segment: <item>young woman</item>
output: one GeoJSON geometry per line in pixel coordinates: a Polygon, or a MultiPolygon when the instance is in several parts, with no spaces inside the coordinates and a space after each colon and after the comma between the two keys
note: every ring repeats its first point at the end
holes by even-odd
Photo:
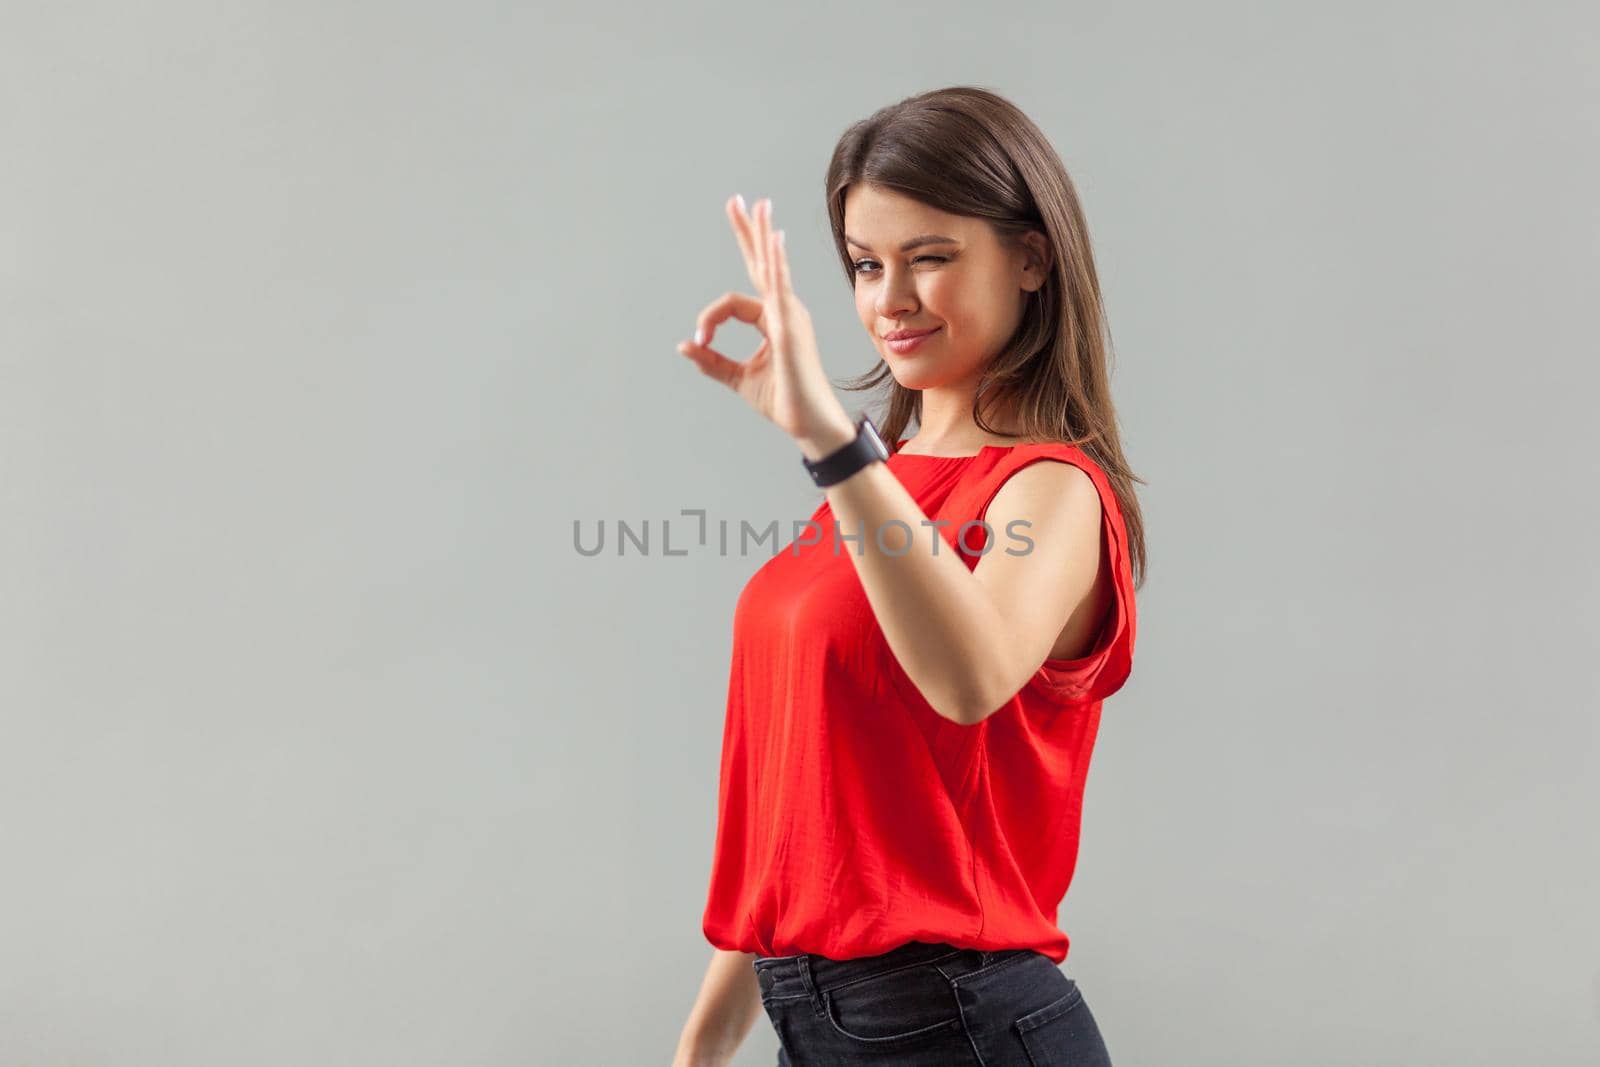
{"type": "Polygon", "coordinates": [[[833,236],[879,366],[846,388],[890,384],[880,443],[872,420],[851,421],[825,375],[768,201],[726,205],[756,293],[729,293],[700,311],[695,338],[678,349],[792,437],[824,499],[807,530],[753,574],[737,602],[714,860],[702,931],[717,951],[679,1044],[677,1063],[727,1063],[763,1008],[780,1038],[779,1064],[1109,1064],[1107,1049],[1078,984],[1059,969],[1070,946],[1056,915],[1074,872],[1083,789],[1102,704],[1130,674],[1145,546],[1132,474],[1123,456],[1108,381],[1109,338],[1084,215],[1065,167],[1033,122],[988,90],[961,86],[911,97],[851,127],[836,147],[825,183],[833,236]],[[719,325],[731,318],[755,325],[765,340],[741,363],[708,347],[719,325]]]}

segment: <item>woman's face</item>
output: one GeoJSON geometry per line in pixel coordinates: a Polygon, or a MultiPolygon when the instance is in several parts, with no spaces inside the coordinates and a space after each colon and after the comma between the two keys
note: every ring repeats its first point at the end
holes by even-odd
{"type": "Polygon", "coordinates": [[[847,250],[854,264],[855,300],[859,318],[899,384],[913,390],[975,383],[982,369],[1015,333],[1030,293],[1042,286],[1045,276],[1040,264],[1044,247],[1042,234],[1029,234],[1029,249],[1007,249],[983,219],[944,213],[902,194],[859,182],[847,189],[844,209],[847,250]],[[935,330],[910,352],[896,352],[885,336],[897,330],[935,330]],[[931,235],[940,239],[909,248],[902,246],[931,235]]]}

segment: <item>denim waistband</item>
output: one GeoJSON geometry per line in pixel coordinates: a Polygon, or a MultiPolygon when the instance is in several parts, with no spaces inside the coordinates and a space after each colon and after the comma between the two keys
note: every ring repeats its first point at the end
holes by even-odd
{"type": "Polygon", "coordinates": [[[753,964],[764,991],[784,978],[798,978],[809,988],[823,989],[907,966],[934,962],[967,953],[980,968],[1005,956],[1035,951],[1029,948],[996,950],[983,950],[958,947],[950,944],[912,941],[878,955],[845,960],[839,960],[808,953],[771,957],[758,956],[753,964]]]}

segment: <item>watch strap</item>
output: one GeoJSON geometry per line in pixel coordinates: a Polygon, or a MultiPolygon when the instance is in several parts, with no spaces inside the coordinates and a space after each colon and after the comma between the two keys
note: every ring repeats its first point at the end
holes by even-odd
{"type": "Polygon", "coordinates": [[[818,488],[825,488],[844,480],[871,463],[888,460],[889,451],[868,415],[862,415],[856,424],[857,432],[853,440],[814,462],[803,458],[803,464],[818,488]]]}

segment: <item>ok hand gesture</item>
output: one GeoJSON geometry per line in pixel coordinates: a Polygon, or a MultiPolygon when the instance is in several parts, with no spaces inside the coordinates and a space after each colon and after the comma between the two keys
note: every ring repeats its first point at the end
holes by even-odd
{"type": "Polygon", "coordinates": [[[836,397],[822,366],[809,313],[792,288],[782,231],[772,231],[770,198],[757,202],[753,216],[746,213],[742,197],[733,197],[725,206],[758,295],[728,292],[705,307],[697,317],[696,339],[680,342],[678,351],[694,361],[704,374],[730,387],[757,411],[800,442],[854,435],[851,419],[836,397]],[[731,318],[754,325],[764,338],[759,348],[743,362],[730,359],[709,347],[717,326],[731,318]]]}

